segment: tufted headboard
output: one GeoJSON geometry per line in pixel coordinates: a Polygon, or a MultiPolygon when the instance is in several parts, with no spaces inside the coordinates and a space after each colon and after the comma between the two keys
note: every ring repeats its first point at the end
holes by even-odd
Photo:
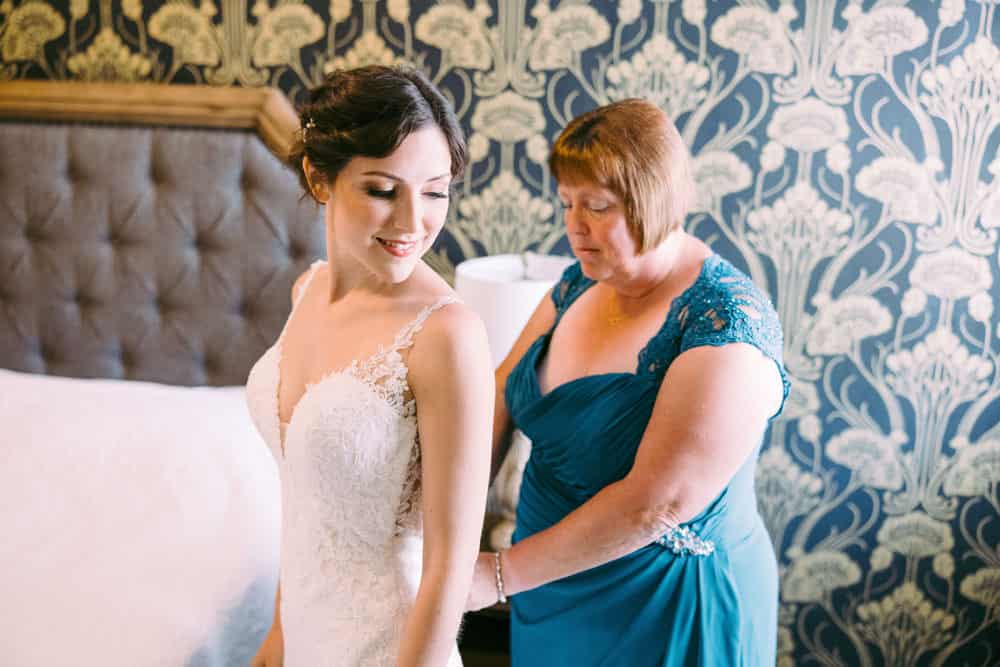
{"type": "Polygon", "coordinates": [[[243,385],[252,364],[277,336],[289,310],[290,288],[295,277],[325,250],[320,208],[303,196],[294,175],[279,160],[299,123],[287,99],[272,89],[223,89],[205,86],[12,82],[0,84],[0,367],[25,372],[92,378],[132,379],[184,385],[243,385]]]}

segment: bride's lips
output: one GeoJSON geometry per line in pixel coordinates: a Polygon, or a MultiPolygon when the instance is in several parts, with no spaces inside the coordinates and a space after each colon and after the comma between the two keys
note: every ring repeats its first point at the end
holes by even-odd
{"type": "Polygon", "coordinates": [[[385,251],[395,257],[402,258],[406,257],[412,254],[419,248],[421,244],[419,240],[409,240],[405,241],[401,240],[387,239],[376,237],[376,240],[385,251]]]}

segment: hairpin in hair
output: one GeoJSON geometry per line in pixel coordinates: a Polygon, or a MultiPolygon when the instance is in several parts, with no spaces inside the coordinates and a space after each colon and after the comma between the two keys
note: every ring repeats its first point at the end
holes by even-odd
{"type": "Polygon", "coordinates": [[[307,134],[308,130],[316,128],[316,123],[311,116],[307,121],[302,130],[303,138],[304,143],[307,138],[307,134]]]}

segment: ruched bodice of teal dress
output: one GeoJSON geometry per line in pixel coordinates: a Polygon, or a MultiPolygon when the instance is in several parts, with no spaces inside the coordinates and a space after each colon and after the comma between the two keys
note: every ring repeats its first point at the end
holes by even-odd
{"type": "MultiPolygon", "coordinates": [[[[726,487],[703,511],[676,531],[617,560],[512,597],[511,650],[513,667],[596,666],[761,666],[775,665],[777,621],[777,568],[772,544],[757,510],[753,479],[759,445],[726,487]]],[[[576,299],[594,283],[582,274],[578,263],[568,268],[552,294],[558,318],[550,331],[534,342],[508,378],[505,397],[513,422],[533,443],[524,473],[517,510],[515,543],[554,525],[608,485],[624,478],[631,468],[667,368],[676,357],[692,347],[745,343],[755,346],[776,363],[788,394],[788,385],[781,359],[782,336],[776,313],[767,297],[743,274],[716,254],[707,258],[696,281],[672,303],[661,328],[640,353],[635,372],[585,376],[541,393],[536,372],[559,320],[576,299]]]]}

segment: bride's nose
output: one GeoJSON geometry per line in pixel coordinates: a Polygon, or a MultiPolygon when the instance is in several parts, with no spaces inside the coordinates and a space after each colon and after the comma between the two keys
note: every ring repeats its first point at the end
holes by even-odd
{"type": "Polygon", "coordinates": [[[401,197],[393,217],[393,227],[405,233],[414,233],[420,230],[422,225],[423,209],[423,203],[421,202],[419,192],[411,196],[401,197]]]}

